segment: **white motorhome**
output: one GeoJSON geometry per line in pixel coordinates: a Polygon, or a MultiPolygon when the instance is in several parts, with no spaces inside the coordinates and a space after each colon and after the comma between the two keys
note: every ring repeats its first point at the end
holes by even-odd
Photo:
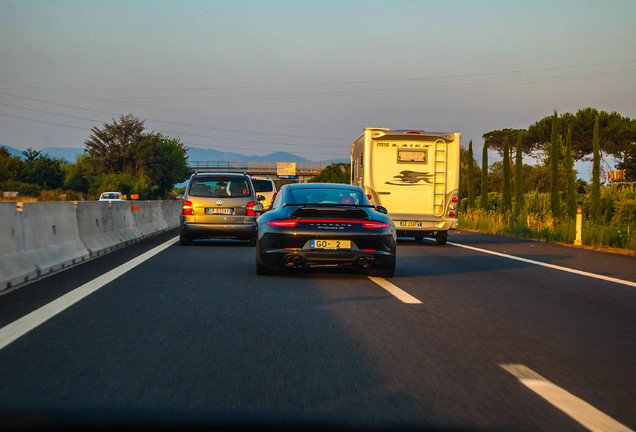
{"type": "Polygon", "coordinates": [[[437,133],[418,130],[393,130],[385,128],[365,128],[364,132],[352,143],[351,154],[351,183],[363,188],[374,205],[385,207],[396,225],[398,236],[413,237],[417,240],[421,240],[425,237],[435,237],[437,244],[446,244],[449,230],[457,229],[458,221],[457,216],[459,200],[460,133],[437,133]]]}

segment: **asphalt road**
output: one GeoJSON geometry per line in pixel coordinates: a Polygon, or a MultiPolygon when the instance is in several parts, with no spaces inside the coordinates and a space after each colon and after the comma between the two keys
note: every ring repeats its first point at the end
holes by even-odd
{"type": "Polygon", "coordinates": [[[400,240],[396,274],[386,289],[359,271],[302,271],[273,276],[255,276],[254,249],[245,242],[212,240],[186,248],[175,243],[97,289],[92,281],[175,237],[174,230],[85,263],[0,296],[0,413],[11,427],[29,418],[34,430],[56,421],[147,420],[162,425],[184,422],[220,422],[238,426],[293,425],[345,428],[429,426],[437,430],[524,430],[575,431],[592,429],[581,424],[592,416],[602,430],[636,429],[636,258],[543,243],[463,232],[452,235],[447,246],[400,240]],[[63,301],[68,303],[42,320],[42,307],[63,301]],[[69,299],[88,285],[95,291],[80,299],[69,299]],[[400,301],[400,293],[408,294],[414,303],[400,301]],[[15,326],[25,334],[7,336],[15,326]]]}

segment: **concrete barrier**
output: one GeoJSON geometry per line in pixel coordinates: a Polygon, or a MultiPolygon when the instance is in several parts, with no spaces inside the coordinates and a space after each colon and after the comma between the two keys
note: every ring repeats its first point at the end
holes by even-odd
{"type": "Polygon", "coordinates": [[[178,227],[181,201],[144,201],[104,202],[92,201],[90,202],[60,202],[30,203],[0,202],[0,291],[10,287],[17,286],[41,276],[64,268],[89,258],[106,253],[162,231],[178,227]]]}
{"type": "Polygon", "coordinates": [[[182,207],[182,201],[163,201],[162,204],[163,219],[167,224],[169,228],[172,228],[180,226],[180,218],[182,207]]]}
{"type": "Polygon", "coordinates": [[[136,201],[132,207],[133,219],[135,223],[135,227],[140,231],[142,237],[146,237],[160,231],[167,229],[167,224],[163,220],[161,208],[162,202],[156,201],[136,201]]]}
{"type": "Polygon", "coordinates": [[[28,202],[23,204],[21,214],[24,233],[24,246],[26,254],[30,257],[32,263],[37,267],[39,275],[44,275],[84,260],[91,255],[80,238],[75,207],[75,202],[28,202]]]}
{"type": "Polygon", "coordinates": [[[86,201],[84,202],[77,202],[77,221],[81,240],[89,251],[91,257],[106,253],[125,245],[115,231],[113,220],[113,214],[110,210],[109,202],[102,202],[86,201]]]}
{"type": "Polygon", "coordinates": [[[5,288],[23,283],[38,276],[38,269],[26,253],[24,234],[24,230],[22,226],[21,209],[15,202],[0,202],[0,281],[2,281],[2,285],[0,285],[0,291],[5,288]]]}

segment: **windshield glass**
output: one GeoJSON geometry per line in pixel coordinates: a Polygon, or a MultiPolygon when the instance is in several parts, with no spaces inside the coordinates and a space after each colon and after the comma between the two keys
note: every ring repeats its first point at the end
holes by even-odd
{"type": "Polygon", "coordinates": [[[304,188],[302,189],[296,189],[291,191],[292,200],[295,203],[314,204],[341,204],[356,205],[365,204],[364,202],[362,193],[350,189],[320,188],[304,188]]]}
{"type": "Polygon", "coordinates": [[[200,197],[211,197],[215,198],[222,197],[247,197],[250,195],[249,191],[249,187],[246,179],[238,177],[201,177],[193,179],[189,192],[191,196],[200,197]]]}
{"type": "Polygon", "coordinates": [[[273,190],[273,185],[272,181],[268,180],[251,179],[254,186],[256,192],[272,192],[273,190]]]}

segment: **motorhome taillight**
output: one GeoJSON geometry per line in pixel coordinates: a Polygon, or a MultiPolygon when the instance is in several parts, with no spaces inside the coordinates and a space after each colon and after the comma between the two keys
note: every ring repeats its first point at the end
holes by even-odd
{"type": "Polygon", "coordinates": [[[185,217],[187,215],[192,215],[194,214],[193,209],[193,205],[191,201],[190,201],[187,200],[182,203],[182,213],[185,217]]]}
{"type": "Polygon", "coordinates": [[[404,133],[407,134],[414,134],[421,135],[421,132],[417,131],[408,131],[404,133]]]}
{"type": "Polygon", "coordinates": [[[451,211],[449,211],[448,214],[449,217],[454,217],[456,216],[455,212],[451,211]]]}
{"type": "Polygon", "coordinates": [[[371,194],[367,194],[367,197],[370,201],[372,199],[372,195],[371,194]]]}
{"type": "Polygon", "coordinates": [[[451,200],[453,201],[451,202],[458,202],[458,197],[454,196],[453,196],[451,200]]]}

